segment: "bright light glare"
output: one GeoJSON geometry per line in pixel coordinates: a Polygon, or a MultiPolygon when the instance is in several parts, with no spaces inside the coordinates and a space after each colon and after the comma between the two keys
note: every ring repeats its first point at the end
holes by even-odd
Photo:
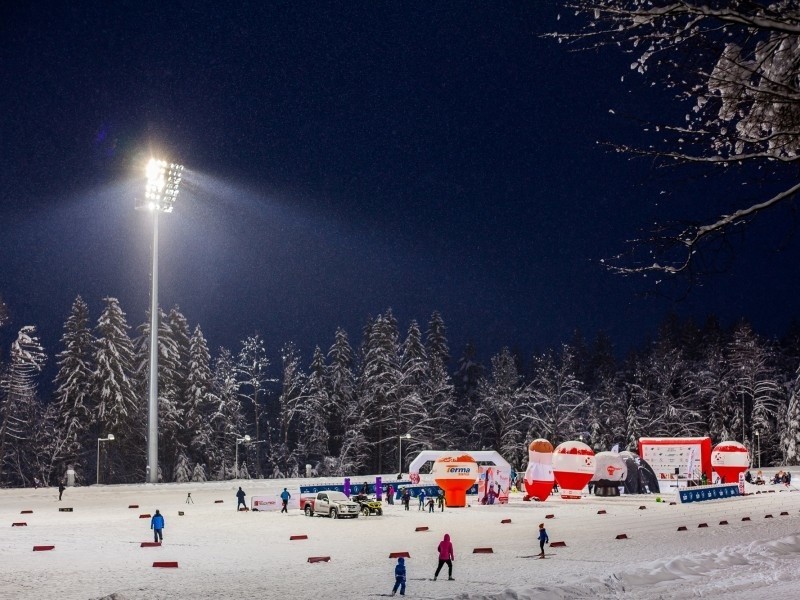
{"type": "Polygon", "coordinates": [[[146,167],[147,182],[145,192],[146,207],[151,210],[158,210],[162,212],[171,212],[178,194],[178,190],[182,177],[183,166],[151,158],[146,167]]]}
{"type": "Polygon", "coordinates": [[[164,161],[161,161],[154,158],[151,158],[147,165],[146,170],[147,177],[149,181],[153,181],[160,176],[163,177],[163,171],[166,164],[164,161]]]}

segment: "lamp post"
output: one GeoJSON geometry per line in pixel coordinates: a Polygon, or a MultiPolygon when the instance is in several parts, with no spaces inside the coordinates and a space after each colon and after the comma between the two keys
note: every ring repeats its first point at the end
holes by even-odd
{"type": "Polygon", "coordinates": [[[157,483],[158,479],[158,307],[158,216],[160,212],[168,213],[172,211],[182,176],[183,166],[151,158],[147,166],[147,184],[145,190],[145,201],[136,207],[151,211],[153,215],[153,248],[152,252],[150,342],[149,380],[147,478],[149,483],[157,483]]]}
{"type": "Polygon", "coordinates": [[[97,441],[97,483],[99,486],[100,462],[100,442],[114,441],[115,439],[114,434],[108,434],[106,438],[98,438],[97,441]]]}
{"type": "Polygon", "coordinates": [[[248,435],[246,435],[241,438],[236,438],[235,462],[235,475],[237,479],[239,476],[239,469],[238,450],[239,444],[242,442],[247,443],[251,441],[251,437],[248,435]]]}
{"type": "Polygon", "coordinates": [[[399,465],[398,473],[401,474],[403,470],[402,469],[402,439],[410,439],[411,437],[410,433],[406,433],[406,434],[398,436],[399,441],[398,450],[398,467],[399,465]]]}
{"type": "Polygon", "coordinates": [[[760,432],[756,430],[757,446],[758,466],[759,469],[761,469],[760,454],[760,432]]]}

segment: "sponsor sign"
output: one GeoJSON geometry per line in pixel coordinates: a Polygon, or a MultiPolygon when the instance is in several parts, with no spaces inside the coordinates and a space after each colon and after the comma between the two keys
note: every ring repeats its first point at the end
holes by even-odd
{"type": "MultiPolygon", "coordinates": [[[[250,500],[251,504],[250,508],[254,511],[280,511],[282,507],[282,501],[279,494],[274,495],[276,496],[251,496],[250,500]]],[[[288,502],[287,509],[300,509],[300,494],[295,491],[290,491],[291,497],[288,502]]]]}
{"type": "Polygon", "coordinates": [[[460,480],[469,480],[476,481],[479,476],[479,466],[473,461],[469,462],[465,461],[456,461],[454,457],[442,457],[435,462],[432,471],[433,479],[460,480]]]}
{"type": "Polygon", "coordinates": [[[686,489],[678,491],[681,503],[686,503],[699,502],[709,500],[717,500],[740,496],[739,485],[724,485],[722,486],[710,486],[686,489]]]}
{"type": "Polygon", "coordinates": [[[699,479],[704,472],[710,482],[712,478],[711,463],[711,443],[708,437],[700,438],[640,438],[639,443],[639,455],[649,464],[660,481],[666,481],[699,479]]]}
{"type": "Polygon", "coordinates": [[[477,486],[478,494],[478,501],[482,504],[504,504],[508,502],[508,497],[510,485],[510,473],[495,466],[479,466],[480,476],[477,486]],[[492,490],[491,498],[488,490],[492,490]]]}

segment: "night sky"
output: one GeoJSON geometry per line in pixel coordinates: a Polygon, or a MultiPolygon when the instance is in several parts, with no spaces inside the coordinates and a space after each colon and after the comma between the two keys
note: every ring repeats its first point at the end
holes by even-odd
{"type": "Polygon", "coordinates": [[[469,2],[224,3],[140,2],[6,3],[0,9],[0,290],[13,320],[0,335],[3,359],[18,328],[35,323],[49,352],[58,351],[62,325],[77,294],[88,300],[95,321],[105,295],[118,296],[132,326],[144,322],[149,304],[151,227],[148,214],[133,209],[144,188],[144,167],[151,154],[185,164],[187,171],[175,211],[160,220],[160,305],[167,309],[177,304],[192,324],[200,323],[213,351],[259,331],[274,362],[281,344],[296,341],[307,364],[315,344],[327,351],[337,326],[346,328],[355,347],[368,316],[392,307],[404,334],[411,318],[425,326],[433,310],[443,313],[455,359],[472,340],[485,360],[506,344],[528,355],[570,340],[576,328],[589,338],[606,330],[620,352],[644,343],[669,311],[701,321],[712,311],[727,325],[744,316],[765,336],[781,335],[796,314],[798,246],[785,214],[762,218],[738,240],[730,267],[684,294],[685,285],[611,275],[600,264],[658,218],[721,210],[736,188],[723,181],[697,180],[678,170],[655,170],[650,163],[610,152],[597,141],[638,142],[640,118],[669,118],[681,114],[666,91],[653,88],[629,70],[630,59],[611,49],[576,53],[540,34],[569,26],[554,2],[501,3],[469,2]]]}

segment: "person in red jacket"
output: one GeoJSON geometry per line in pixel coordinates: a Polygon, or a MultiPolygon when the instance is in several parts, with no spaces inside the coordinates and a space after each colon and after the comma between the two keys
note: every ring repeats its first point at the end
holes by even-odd
{"type": "Polygon", "coordinates": [[[443,539],[438,546],[439,557],[438,566],[433,580],[436,580],[444,564],[448,564],[448,580],[455,580],[452,576],[452,562],[454,558],[453,546],[450,540],[449,534],[445,534],[443,539]]]}

